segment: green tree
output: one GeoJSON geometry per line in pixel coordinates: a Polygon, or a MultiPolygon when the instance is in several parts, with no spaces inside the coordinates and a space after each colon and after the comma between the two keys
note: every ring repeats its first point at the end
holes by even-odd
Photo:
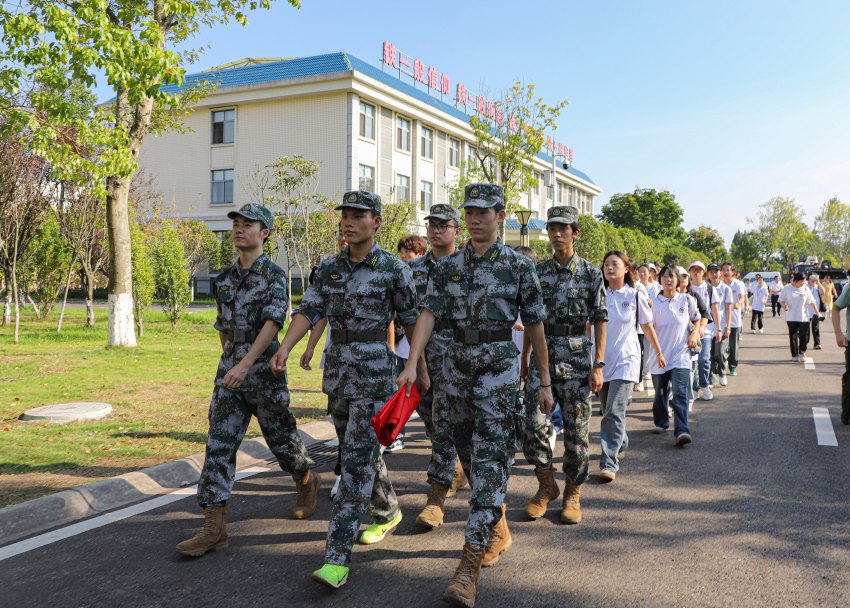
{"type": "Polygon", "coordinates": [[[832,197],[824,205],[814,222],[813,231],[818,240],[822,245],[821,257],[832,256],[843,265],[845,259],[850,253],[850,205],[842,203],[837,197],[832,197]]]}
{"type": "Polygon", "coordinates": [[[631,228],[657,239],[668,238],[681,243],[685,240],[686,234],[682,227],[683,211],[675,199],[675,195],[665,190],[660,192],[654,189],[644,189],[636,188],[633,193],[613,195],[602,208],[599,218],[619,228],[631,228]]]}
{"type": "Polygon", "coordinates": [[[535,253],[539,261],[541,261],[552,257],[553,251],[550,243],[547,238],[546,240],[535,239],[530,241],[530,247],[535,253]]]}
{"type": "MultiPolygon", "coordinates": [[[[604,250],[603,255],[609,251],[621,251],[625,249],[624,241],[618,229],[606,222],[598,222],[603,235],[604,250]]],[[[600,258],[588,260],[597,266],[601,266],[603,260],[601,255],[600,258]]]]}
{"type": "Polygon", "coordinates": [[[810,236],[810,232],[803,220],[804,212],[800,206],[792,198],[776,197],[761,204],[756,218],[747,220],[753,226],[759,247],[763,265],[767,265],[770,258],[775,256],[789,272],[791,266],[796,262],[801,254],[806,253],[805,248],[810,236]]]}
{"type": "Polygon", "coordinates": [[[737,268],[744,274],[750,271],[757,270],[766,270],[759,262],[760,253],[757,235],[752,232],[737,230],[732,241],[730,249],[730,255],[737,268]]]}
{"type": "Polygon", "coordinates": [[[639,265],[653,253],[655,248],[655,244],[654,240],[641,232],[630,228],[621,228],[619,231],[623,241],[624,248],[632,262],[639,265]]]}
{"type": "Polygon", "coordinates": [[[701,225],[698,227],[690,230],[687,237],[684,242],[685,247],[702,254],[712,261],[721,261],[725,259],[727,254],[724,240],[717,230],[709,226],[701,225]]]}
{"type": "MultiPolygon", "coordinates": [[[[74,0],[30,0],[0,6],[0,64],[0,134],[9,137],[26,133],[26,141],[32,150],[46,158],[60,178],[90,185],[105,192],[110,255],[108,345],[113,346],[133,346],[136,341],[133,321],[131,244],[128,201],[131,179],[141,145],[148,134],[178,125],[178,119],[213,85],[201,82],[185,88],[185,67],[199,55],[185,46],[202,28],[234,20],[245,25],[247,9],[270,8],[272,0],[134,0],[74,0]],[[100,74],[115,93],[110,113],[95,105],[80,114],[66,94],[76,81],[92,87],[100,74]],[[15,93],[34,80],[42,85],[28,106],[15,101],[15,93]]],[[[300,6],[299,0],[288,0],[292,6],[300,6]]]]}
{"type": "Polygon", "coordinates": [[[579,216],[579,227],[580,233],[575,245],[576,252],[579,256],[586,259],[592,263],[597,264],[597,261],[602,259],[606,251],[605,233],[599,222],[591,215],[584,214],[579,216]]]}
{"type": "MultiPolygon", "coordinates": [[[[190,278],[193,279],[200,267],[216,268],[220,263],[221,248],[219,239],[211,229],[202,221],[186,219],[178,222],[176,230],[187,258],[187,268],[190,278]]],[[[194,301],[194,280],[192,280],[190,298],[194,301]]]]}
{"type": "Polygon", "coordinates": [[[136,219],[131,219],[132,268],[134,315],[139,337],[143,336],[145,314],[153,302],[156,288],[151,260],[150,244],[146,233],[136,219]]]}
{"type": "Polygon", "coordinates": [[[162,306],[171,322],[173,330],[183,311],[190,303],[189,275],[186,269],[187,264],[186,257],[175,228],[169,223],[163,223],[159,230],[152,252],[152,267],[155,285],[155,296],[162,306]]]}
{"type": "Polygon", "coordinates": [[[396,253],[398,241],[405,236],[411,234],[410,227],[416,216],[416,204],[409,202],[384,204],[382,207],[382,223],[376,235],[376,239],[382,248],[394,254],[396,253]]]}
{"type": "Polygon", "coordinates": [[[60,234],[59,224],[54,214],[47,214],[44,221],[35,234],[30,244],[31,253],[25,264],[26,280],[28,287],[28,298],[34,307],[37,318],[48,317],[57,299],[65,278],[65,269],[72,263],[72,252],[60,234]]]}

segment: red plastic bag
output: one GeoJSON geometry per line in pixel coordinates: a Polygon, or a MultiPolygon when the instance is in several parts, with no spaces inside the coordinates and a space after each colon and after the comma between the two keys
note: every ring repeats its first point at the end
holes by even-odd
{"type": "Polygon", "coordinates": [[[417,387],[412,384],[410,395],[406,395],[406,386],[402,386],[371,420],[372,425],[380,444],[386,447],[393,443],[410,418],[413,412],[418,406],[421,399],[417,387]]]}

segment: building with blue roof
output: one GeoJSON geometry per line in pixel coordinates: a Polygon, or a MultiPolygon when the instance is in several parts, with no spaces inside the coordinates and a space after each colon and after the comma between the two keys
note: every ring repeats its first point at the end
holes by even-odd
{"type": "MultiPolygon", "coordinates": [[[[418,217],[412,230],[421,230],[424,218],[432,204],[449,202],[449,189],[459,179],[461,163],[474,161],[474,135],[469,125],[469,116],[450,96],[430,93],[428,88],[341,51],[315,56],[283,59],[247,58],[186,77],[185,87],[208,82],[215,90],[199,102],[184,120],[185,129],[147,137],[138,163],[173,212],[205,221],[213,230],[225,232],[231,227],[226,213],[244,203],[263,199],[265,167],[280,157],[297,155],[321,163],[316,193],[337,201],[347,190],[362,189],[379,193],[386,203],[405,200],[418,202],[418,217]]],[[[553,168],[553,157],[543,152],[534,159],[535,180],[518,203],[532,210],[535,218],[546,218],[546,209],[556,204],[572,204],[585,213],[593,213],[595,199],[602,191],[585,172],[555,163],[554,181],[543,176],[553,168]]],[[[508,242],[518,241],[519,225],[512,217],[506,224],[508,242]]],[[[534,234],[540,235],[540,219],[532,219],[534,234]]]]}

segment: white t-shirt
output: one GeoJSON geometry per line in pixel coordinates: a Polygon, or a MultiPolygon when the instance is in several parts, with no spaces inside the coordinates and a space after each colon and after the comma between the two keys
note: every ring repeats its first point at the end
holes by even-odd
{"type": "Polygon", "coordinates": [[[717,285],[713,285],[714,291],[718,293],[719,299],[718,305],[720,316],[720,320],[715,320],[716,324],[716,330],[722,334],[724,333],[727,322],[726,317],[726,305],[735,303],[734,302],[731,289],[721,280],[717,285]]]}
{"type": "Polygon", "coordinates": [[[692,283],[691,286],[694,292],[698,294],[702,300],[712,318],[713,322],[707,324],[705,330],[703,337],[715,337],[716,335],[717,320],[713,319],[712,305],[715,304],[720,305],[720,292],[716,289],[712,287],[711,294],[711,302],[708,301],[708,288],[709,282],[704,280],[702,284],[698,286],[692,283]]]}
{"type": "Polygon", "coordinates": [[[638,383],[641,363],[641,352],[636,329],[636,314],[639,313],[638,322],[644,324],[652,322],[652,312],[645,294],[637,291],[634,287],[625,286],[616,292],[610,288],[606,289],[606,304],[608,312],[608,321],[606,327],[605,367],[603,369],[603,381],[620,380],[638,383]]]}
{"type": "Polygon", "coordinates": [[[786,322],[808,322],[812,315],[810,306],[815,304],[811,291],[805,283],[797,289],[791,284],[784,287],[780,295],[779,300],[783,305],[787,305],[789,309],[785,314],[785,318],[786,322]]]}
{"type": "Polygon", "coordinates": [[[698,323],[701,318],[694,299],[683,293],[677,292],[672,299],[668,299],[662,293],[655,297],[652,308],[654,328],[658,337],[659,343],[667,365],[664,369],[658,367],[657,358],[654,352],[651,358],[651,373],[655,375],[674,369],[691,369],[691,357],[687,343],[689,322],[698,323]]]}
{"type": "Polygon", "coordinates": [[[650,300],[654,301],[655,298],[662,290],[660,283],[656,281],[651,283],[647,288],[647,292],[650,300]]]}
{"type": "Polygon", "coordinates": [[[765,304],[765,300],[768,294],[768,286],[765,282],[761,287],[757,283],[753,288],[753,292],[752,310],[757,311],[764,311],[765,304]]]}
{"type": "Polygon", "coordinates": [[[732,306],[732,310],[730,327],[735,328],[739,328],[743,325],[741,319],[745,304],[741,301],[737,309],[734,306],[739,303],[740,296],[747,297],[747,291],[744,283],[737,279],[733,278],[728,286],[731,290],[732,306]]]}
{"type": "MultiPolygon", "coordinates": [[[[634,289],[643,295],[649,301],[649,295],[646,288],[640,281],[636,281],[634,285],[634,289]]],[[[642,335],[644,333],[642,328],[639,325],[637,331],[638,335],[642,335]]]]}
{"type": "MultiPolygon", "coordinates": [[[[819,311],[821,302],[820,292],[817,283],[813,287],[810,283],[808,286],[812,294],[815,304],[819,311]]],[[[815,316],[819,316],[820,312],[816,315],[809,310],[810,314],[810,318],[815,316]]]]}
{"type": "Polygon", "coordinates": [[[783,284],[780,279],[779,281],[772,281],[769,285],[769,290],[770,294],[775,295],[779,295],[784,288],[783,284]]]}

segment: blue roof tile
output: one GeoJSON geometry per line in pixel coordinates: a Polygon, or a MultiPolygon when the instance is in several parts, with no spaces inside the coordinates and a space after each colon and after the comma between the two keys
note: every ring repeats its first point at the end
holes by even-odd
{"type": "MultiPolygon", "coordinates": [[[[528,228],[536,230],[546,230],[546,221],[536,218],[532,218],[529,223],[528,228]]],[[[518,220],[514,218],[507,218],[505,222],[505,228],[512,230],[520,230],[521,226],[518,220]]]]}

